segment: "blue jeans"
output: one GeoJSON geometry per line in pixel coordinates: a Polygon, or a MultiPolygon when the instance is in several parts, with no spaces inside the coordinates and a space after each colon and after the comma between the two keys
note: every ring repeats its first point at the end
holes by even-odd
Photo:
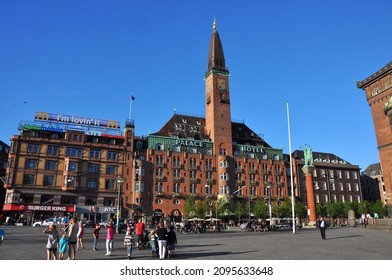
{"type": "Polygon", "coordinates": [[[93,243],[93,249],[96,249],[97,248],[98,238],[94,238],[93,243]]]}
{"type": "Polygon", "coordinates": [[[127,252],[128,256],[131,255],[132,251],[132,246],[127,246],[126,249],[127,247],[127,252]]]}

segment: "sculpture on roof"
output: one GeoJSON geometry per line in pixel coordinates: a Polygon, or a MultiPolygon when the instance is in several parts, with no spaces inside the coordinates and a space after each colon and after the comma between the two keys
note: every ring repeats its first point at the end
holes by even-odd
{"type": "Polygon", "coordinates": [[[308,145],[306,143],[303,152],[304,150],[304,158],[305,164],[303,165],[308,166],[313,166],[313,156],[311,147],[308,145]]]}

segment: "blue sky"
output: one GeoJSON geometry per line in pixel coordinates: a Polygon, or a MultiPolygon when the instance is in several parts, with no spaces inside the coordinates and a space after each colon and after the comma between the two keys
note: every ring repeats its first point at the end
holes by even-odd
{"type": "Polygon", "coordinates": [[[171,117],[175,108],[178,113],[205,115],[204,73],[206,69],[209,43],[215,17],[230,73],[230,85],[232,120],[243,120],[254,131],[261,134],[271,146],[289,152],[286,106],[289,101],[292,145],[293,151],[306,143],[315,151],[333,153],[362,168],[379,161],[372,116],[363,91],[356,87],[356,81],[365,79],[392,60],[391,50],[392,40],[390,25],[391,1],[337,1],[288,1],[213,1],[209,0],[171,1],[154,0],[138,1],[55,1],[0,1],[0,85],[1,109],[0,140],[9,143],[10,136],[18,133],[17,127],[20,120],[33,120],[35,112],[41,111],[94,118],[119,120],[123,125],[129,114],[129,98],[132,93],[135,97],[132,108],[132,117],[135,121],[137,135],[145,135],[158,131],[171,117]]]}

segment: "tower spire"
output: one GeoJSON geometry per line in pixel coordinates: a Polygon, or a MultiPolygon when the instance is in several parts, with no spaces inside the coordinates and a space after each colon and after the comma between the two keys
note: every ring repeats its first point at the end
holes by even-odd
{"type": "Polygon", "coordinates": [[[217,26],[215,16],[214,18],[213,27],[213,31],[216,31],[217,30],[217,26]]]}
{"type": "Polygon", "coordinates": [[[207,76],[211,71],[215,70],[228,75],[229,72],[226,67],[225,62],[225,58],[222,45],[217,29],[216,19],[214,17],[213,26],[213,30],[210,41],[209,51],[208,58],[208,62],[206,74],[207,76]]]}

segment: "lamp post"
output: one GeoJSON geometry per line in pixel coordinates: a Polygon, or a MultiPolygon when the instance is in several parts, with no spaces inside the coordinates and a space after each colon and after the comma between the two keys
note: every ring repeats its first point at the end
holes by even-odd
{"type": "Polygon", "coordinates": [[[271,184],[269,185],[266,186],[266,187],[268,190],[269,206],[269,215],[270,223],[270,227],[272,227],[272,214],[271,199],[271,190],[273,187],[273,185],[271,184]]]}
{"type": "Polygon", "coordinates": [[[119,175],[116,179],[118,192],[117,205],[117,212],[116,227],[116,231],[118,235],[119,233],[119,221],[121,217],[121,205],[120,200],[121,188],[122,184],[127,180],[119,175]]]}

